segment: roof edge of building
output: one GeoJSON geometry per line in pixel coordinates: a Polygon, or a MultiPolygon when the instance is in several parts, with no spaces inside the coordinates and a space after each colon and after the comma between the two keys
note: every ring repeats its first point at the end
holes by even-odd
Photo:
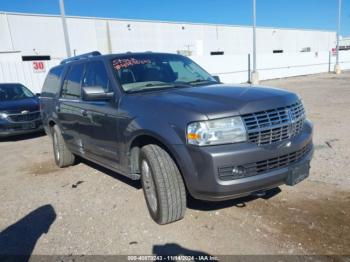
{"type": "MultiPolygon", "coordinates": [[[[160,23],[170,24],[189,25],[199,25],[214,26],[233,27],[250,28],[253,26],[247,25],[220,24],[209,23],[178,21],[165,21],[159,20],[137,19],[116,18],[104,17],[81,16],[74,16],[66,15],[66,18],[85,19],[89,19],[117,21],[133,22],[137,22],[160,23]]],[[[303,28],[293,28],[279,27],[261,26],[257,26],[257,28],[264,29],[271,29],[286,30],[303,31],[326,32],[332,33],[336,33],[336,31],[326,30],[321,29],[303,28]]],[[[0,10],[0,14],[15,15],[31,16],[52,17],[60,17],[60,15],[54,14],[27,13],[23,12],[9,12],[0,10]]]]}

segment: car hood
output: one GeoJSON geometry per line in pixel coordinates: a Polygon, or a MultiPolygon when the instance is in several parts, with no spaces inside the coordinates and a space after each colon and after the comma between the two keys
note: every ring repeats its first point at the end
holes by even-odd
{"type": "Polygon", "coordinates": [[[19,113],[25,110],[32,112],[33,111],[39,111],[39,99],[36,97],[32,97],[34,98],[29,98],[17,100],[5,101],[1,101],[0,104],[0,112],[15,113],[19,113]]]}
{"type": "Polygon", "coordinates": [[[200,86],[188,88],[183,88],[176,90],[173,89],[166,92],[158,92],[151,94],[152,100],[156,100],[156,102],[183,108],[188,110],[192,110],[206,115],[210,119],[218,118],[237,115],[241,115],[285,106],[293,103],[299,99],[296,94],[288,91],[275,88],[245,85],[239,85],[235,86],[218,84],[219,85],[200,86]]]}

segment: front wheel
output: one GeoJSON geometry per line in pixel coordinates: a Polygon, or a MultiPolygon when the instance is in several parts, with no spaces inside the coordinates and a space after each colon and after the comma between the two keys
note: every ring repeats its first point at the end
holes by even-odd
{"type": "Polygon", "coordinates": [[[141,181],[148,209],[153,220],[159,224],[166,224],[174,222],[183,218],[185,214],[186,206],[186,193],[183,180],[178,168],[173,160],[166,151],[157,145],[147,145],[142,148],[140,156],[141,181]]]}
{"type": "Polygon", "coordinates": [[[61,133],[60,129],[56,124],[53,128],[52,136],[53,140],[53,148],[56,165],[61,168],[73,165],[75,160],[75,156],[70,151],[67,147],[65,143],[64,139],[61,133]]]}

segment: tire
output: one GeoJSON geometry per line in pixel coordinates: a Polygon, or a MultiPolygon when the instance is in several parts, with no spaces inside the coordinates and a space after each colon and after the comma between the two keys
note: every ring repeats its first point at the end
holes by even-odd
{"type": "Polygon", "coordinates": [[[174,222],[183,218],[185,214],[186,206],[186,192],[183,180],[179,170],[173,160],[166,151],[157,145],[147,145],[142,148],[139,159],[141,174],[141,181],[145,198],[150,215],[155,222],[162,225],[174,222]]]}
{"type": "Polygon", "coordinates": [[[75,156],[70,151],[67,147],[64,140],[59,127],[56,125],[54,125],[53,128],[52,136],[53,140],[53,148],[55,161],[57,166],[61,168],[70,166],[74,164],[75,160],[75,156]]]}

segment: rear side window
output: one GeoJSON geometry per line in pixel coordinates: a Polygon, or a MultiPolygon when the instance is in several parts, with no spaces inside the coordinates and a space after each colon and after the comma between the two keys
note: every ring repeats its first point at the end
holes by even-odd
{"type": "Polygon", "coordinates": [[[93,87],[97,86],[102,87],[107,93],[109,90],[109,80],[107,72],[104,63],[101,61],[92,61],[87,64],[87,68],[85,76],[83,82],[83,86],[89,87],[93,87]]]}
{"type": "Polygon", "coordinates": [[[84,70],[84,65],[85,64],[81,63],[79,64],[75,64],[70,67],[63,84],[62,92],[61,97],[67,99],[79,99],[81,96],[81,82],[84,70]]]}
{"type": "Polygon", "coordinates": [[[41,95],[45,97],[46,96],[52,97],[58,93],[60,88],[60,78],[62,74],[63,70],[63,68],[61,65],[60,67],[56,67],[51,69],[48,74],[44,83],[41,95]]]}

